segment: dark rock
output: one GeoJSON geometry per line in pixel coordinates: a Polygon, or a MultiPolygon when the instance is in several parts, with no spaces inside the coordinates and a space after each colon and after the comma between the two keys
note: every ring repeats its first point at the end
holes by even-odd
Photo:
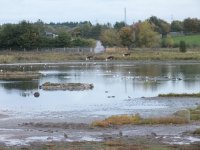
{"type": "Polygon", "coordinates": [[[122,131],[119,131],[119,136],[123,136],[123,135],[122,131]]]}
{"type": "Polygon", "coordinates": [[[40,93],[39,92],[35,92],[34,95],[34,97],[38,98],[40,95],[40,93]]]}
{"type": "Polygon", "coordinates": [[[64,134],[64,138],[68,138],[68,136],[65,132],[64,134]]]}
{"type": "Polygon", "coordinates": [[[157,135],[157,134],[153,132],[152,131],[151,136],[156,137],[157,135]]]}

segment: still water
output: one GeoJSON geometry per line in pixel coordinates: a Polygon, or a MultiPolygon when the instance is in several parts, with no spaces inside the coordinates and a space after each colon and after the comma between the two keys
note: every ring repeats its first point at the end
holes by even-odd
{"type": "Polygon", "coordinates": [[[45,117],[54,118],[66,118],[70,117],[74,118],[81,117],[86,118],[91,117],[108,116],[118,114],[132,114],[139,113],[143,116],[157,116],[170,114],[179,109],[190,107],[193,107],[200,103],[200,99],[182,99],[172,100],[172,98],[166,99],[155,98],[161,93],[195,93],[200,91],[200,63],[168,63],[153,62],[149,63],[131,62],[101,62],[97,63],[89,62],[72,62],[74,63],[56,64],[31,64],[27,65],[23,64],[11,65],[4,65],[0,66],[0,70],[37,71],[43,74],[42,75],[39,80],[25,81],[0,81],[0,112],[5,111],[13,116],[21,118],[41,118],[45,117]],[[43,91],[38,87],[45,82],[62,83],[91,83],[95,86],[93,90],[83,91],[43,91]],[[37,91],[41,94],[39,98],[35,98],[33,93],[37,91]]]}

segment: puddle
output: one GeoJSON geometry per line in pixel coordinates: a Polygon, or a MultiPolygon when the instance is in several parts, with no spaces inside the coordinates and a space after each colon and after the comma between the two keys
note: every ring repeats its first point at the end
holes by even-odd
{"type": "Polygon", "coordinates": [[[97,142],[102,140],[100,139],[95,138],[88,136],[86,136],[78,138],[79,137],[75,138],[69,137],[70,138],[65,138],[62,136],[34,136],[26,138],[16,138],[18,139],[13,138],[10,134],[10,136],[6,135],[1,135],[0,139],[0,143],[4,143],[7,146],[27,146],[31,144],[29,143],[38,142],[62,142],[60,141],[68,142],[72,142],[77,141],[81,142],[88,141],[88,142],[92,141],[96,141],[97,142]]]}
{"type": "Polygon", "coordinates": [[[167,136],[163,137],[164,141],[164,143],[170,144],[171,145],[175,145],[173,144],[178,145],[187,145],[191,144],[195,142],[200,142],[200,137],[196,138],[198,137],[191,137],[193,136],[185,137],[176,136],[172,137],[165,137],[167,136]]]}

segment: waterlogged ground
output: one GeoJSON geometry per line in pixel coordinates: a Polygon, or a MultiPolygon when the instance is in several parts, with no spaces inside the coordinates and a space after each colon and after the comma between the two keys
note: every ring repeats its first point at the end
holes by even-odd
{"type": "MultiPolygon", "coordinates": [[[[200,98],[158,98],[157,95],[161,93],[165,94],[173,92],[176,93],[196,93],[200,91],[200,63],[195,62],[191,63],[175,62],[149,62],[145,63],[141,62],[73,62],[61,64],[22,64],[0,65],[0,71],[38,71],[43,74],[39,80],[25,81],[0,81],[0,119],[1,117],[0,132],[1,136],[0,141],[11,145],[26,143],[36,141],[62,140],[67,141],[102,140],[102,135],[108,131],[92,131],[84,126],[80,126],[72,132],[70,127],[66,132],[71,133],[71,137],[66,139],[64,136],[66,126],[52,128],[52,123],[61,123],[65,122],[80,123],[90,123],[94,120],[101,119],[112,115],[123,114],[134,114],[138,113],[144,117],[157,116],[155,117],[169,115],[178,110],[191,107],[195,107],[200,104],[200,98]],[[86,91],[44,91],[38,88],[45,82],[66,83],[90,83],[94,85],[94,89],[86,91]],[[50,123],[44,128],[40,129],[41,125],[36,127],[32,124],[23,127],[23,123],[31,123],[50,123]],[[40,97],[36,98],[32,95],[36,92],[40,92],[40,97]]],[[[181,136],[181,133],[190,129],[194,130],[199,127],[199,124],[185,126],[179,130],[168,129],[175,132],[174,138],[181,136]]],[[[142,132],[140,132],[143,128],[137,127],[136,130],[143,135],[151,134],[151,127],[144,128],[142,132]]],[[[167,133],[163,134],[161,128],[155,128],[159,131],[154,131],[161,136],[171,136],[167,133]]],[[[129,129],[123,129],[129,136],[137,134],[131,132],[128,134],[129,129]]],[[[118,130],[110,131],[112,136],[120,131],[118,130]]],[[[186,142],[191,137],[184,137],[186,142]]],[[[174,141],[166,140],[166,143],[174,141]]],[[[180,140],[176,142],[184,142],[184,140],[180,140]]]]}

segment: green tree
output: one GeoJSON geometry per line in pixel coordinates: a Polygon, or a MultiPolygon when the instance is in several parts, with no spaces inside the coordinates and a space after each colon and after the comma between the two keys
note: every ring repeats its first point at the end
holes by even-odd
{"type": "Polygon", "coordinates": [[[41,38],[39,27],[35,25],[25,21],[23,21],[18,24],[7,24],[2,27],[2,30],[0,34],[0,42],[1,48],[6,48],[23,49],[27,49],[27,50],[36,48],[39,45],[41,38]]]}
{"type": "Polygon", "coordinates": [[[154,32],[155,31],[159,33],[163,35],[161,36],[166,36],[170,31],[170,24],[165,21],[154,16],[153,16],[149,18],[148,21],[148,22],[152,24],[154,28],[154,32]]]}
{"type": "Polygon", "coordinates": [[[25,21],[22,21],[18,26],[18,30],[21,32],[19,38],[18,36],[19,40],[20,48],[22,49],[26,48],[24,49],[33,49],[37,47],[38,47],[40,40],[41,40],[40,33],[37,27],[30,23],[25,21]]]}
{"type": "Polygon", "coordinates": [[[119,34],[116,30],[112,29],[106,29],[108,30],[104,30],[101,35],[100,38],[101,41],[104,46],[107,47],[120,46],[121,41],[120,38],[119,34]]]}
{"type": "Polygon", "coordinates": [[[196,33],[200,32],[200,20],[199,20],[196,18],[188,18],[186,19],[185,19],[183,23],[184,27],[184,32],[189,33],[196,33]]]}
{"type": "Polygon", "coordinates": [[[93,49],[96,45],[96,41],[92,39],[84,39],[79,37],[72,40],[72,46],[75,47],[93,47],[93,49]]]}
{"type": "Polygon", "coordinates": [[[71,43],[71,37],[68,33],[64,32],[63,32],[59,33],[59,34],[55,39],[55,47],[70,47],[71,43]]]}
{"type": "Polygon", "coordinates": [[[173,21],[171,24],[171,31],[174,32],[179,32],[183,31],[183,22],[179,21],[175,20],[177,21],[173,21]]]}
{"type": "Polygon", "coordinates": [[[1,48],[15,48],[19,47],[19,40],[20,32],[21,31],[17,30],[17,25],[8,24],[4,24],[6,25],[3,25],[1,30],[0,37],[0,44],[1,48]]]}
{"type": "Polygon", "coordinates": [[[130,27],[123,27],[119,32],[120,37],[121,41],[121,44],[124,46],[129,48],[129,50],[134,43],[135,39],[135,35],[132,28],[130,27]]]}
{"type": "Polygon", "coordinates": [[[85,38],[89,38],[90,37],[90,33],[92,29],[92,25],[89,23],[85,24],[80,27],[80,36],[85,38]]]}
{"type": "Polygon", "coordinates": [[[114,29],[118,30],[118,31],[122,28],[126,26],[125,22],[116,22],[114,26],[114,29]]]}
{"type": "Polygon", "coordinates": [[[137,45],[140,47],[154,47],[159,45],[160,43],[160,39],[161,39],[158,33],[154,31],[150,23],[146,21],[140,24],[139,25],[137,31],[137,45]]]}

